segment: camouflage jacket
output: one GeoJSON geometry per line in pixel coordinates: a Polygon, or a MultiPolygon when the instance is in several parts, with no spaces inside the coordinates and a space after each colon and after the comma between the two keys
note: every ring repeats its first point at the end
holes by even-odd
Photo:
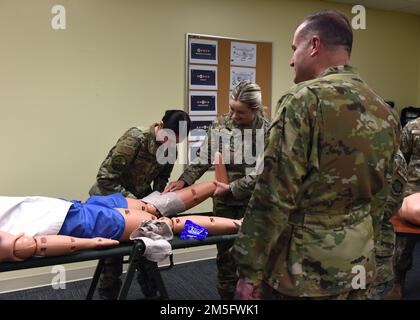
{"type": "Polygon", "coordinates": [[[326,69],[318,78],[295,85],[280,99],[275,118],[270,127],[264,157],[264,170],[258,179],[241,228],[232,251],[238,266],[238,271],[241,277],[257,285],[264,279],[271,287],[288,296],[307,296],[318,297],[335,295],[352,291],[352,281],[357,274],[365,275],[366,284],[372,283],[375,276],[375,260],[373,218],[372,214],[378,196],[386,198],[393,171],[394,156],[398,149],[400,124],[398,120],[384,101],[369,88],[351,66],[339,66],[326,69]]]}
{"type": "Polygon", "coordinates": [[[151,184],[153,181],[153,189],[162,192],[167,183],[173,168],[173,164],[166,164],[162,165],[157,162],[156,153],[159,146],[157,142],[154,130],[155,124],[148,128],[133,127],[129,129],[117,142],[115,146],[110,150],[106,158],[101,165],[98,173],[96,182],[89,191],[90,195],[96,194],[103,195],[121,192],[124,196],[134,198],[141,198],[152,192],[151,184]]]}
{"type": "Polygon", "coordinates": [[[393,215],[397,213],[402,204],[407,180],[407,165],[402,153],[399,149],[396,155],[395,154],[394,171],[392,178],[392,182],[389,186],[388,195],[386,199],[382,216],[377,218],[380,219],[375,238],[375,245],[377,268],[377,276],[374,283],[378,285],[393,280],[393,259],[395,248],[395,234],[392,222],[390,220],[393,215]]]}
{"type": "Polygon", "coordinates": [[[407,162],[408,167],[407,178],[407,185],[405,193],[406,197],[407,196],[420,191],[420,118],[411,121],[403,128],[401,136],[401,146],[400,148],[407,162]]]}
{"type": "Polygon", "coordinates": [[[211,167],[214,160],[214,152],[218,151],[222,152],[224,162],[226,166],[231,192],[226,195],[217,198],[214,200],[232,206],[245,206],[248,202],[255,184],[255,179],[257,175],[253,173],[247,175],[247,170],[254,168],[255,164],[250,159],[246,159],[246,155],[251,149],[254,155],[259,151],[262,158],[265,135],[268,129],[269,123],[262,115],[258,114],[251,125],[247,127],[234,125],[229,113],[219,116],[218,121],[212,124],[203,143],[197,152],[198,156],[184,171],[179,179],[183,180],[189,185],[193,184],[199,178],[211,167]],[[244,149],[238,147],[242,138],[249,143],[243,141],[244,149]]]}

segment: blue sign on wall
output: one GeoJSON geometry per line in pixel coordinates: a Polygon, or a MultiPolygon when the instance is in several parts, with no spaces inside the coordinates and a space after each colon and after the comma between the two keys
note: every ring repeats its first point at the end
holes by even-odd
{"type": "Polygon", "coordinates": [[[192,113],[193,112],[197,112],[204,111],[215,112],[216,110],[216,96],[214,95],[193,95],[192,93],[190,103],[192,113]]]}

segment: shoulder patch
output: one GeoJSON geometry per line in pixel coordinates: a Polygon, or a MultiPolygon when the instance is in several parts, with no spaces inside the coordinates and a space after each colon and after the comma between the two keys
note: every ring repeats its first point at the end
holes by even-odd
{"type": "Polygon", "coordinates": [[[392,191],[394,195],[401,195],[403,190],[403,184],[402,182],[398,180],[394,180],[392,184],[392,191]]]}

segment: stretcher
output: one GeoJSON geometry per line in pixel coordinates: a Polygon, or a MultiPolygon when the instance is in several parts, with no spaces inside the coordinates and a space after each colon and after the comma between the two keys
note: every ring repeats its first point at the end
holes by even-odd
{"type": "MultiPolygon", "coordinates": [[[[124,262],[128,264],[128,268],[121,287],[118,297],[119,300],[125,299],[127,295],[136,271],[140,264],[149,264],[150,268],[145,268],[149,274],[146,274],[147,279],[153,279],[157,286],[157,295],[152,297],[147,297],[147,299],[169,299],[160,271],[174,267],[173,256],[170,256],[170,266],[159,268],[157,263],[148,260],[143,257],[143,253],[145,248],[143,241],[135,241],[131,243],[123,243],[115,247],[106,249],[88,250],[83,250],[68,255],[49,257],[33,257],[27,260],[20,262],[8,262],[0,263],[0,272],[4,272],[55,265],[59,265],[94,260],[99,260],[85,300],[91,300],[96,289],[100,275],[103,269],[105,259],[114,256],[129,256],[129,260],[124,262]]],[[[237,234],[229,235],[209,236],[203,240],[182,240],[176,235],[170,242],[173,250],[214,244],[235,239],[237,234]]]]}

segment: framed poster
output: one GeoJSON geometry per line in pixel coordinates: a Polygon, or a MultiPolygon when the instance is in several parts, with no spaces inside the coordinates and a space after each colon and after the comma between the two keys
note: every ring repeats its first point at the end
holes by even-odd
{"type": "Polygon", "coordinates": [[[185,44],[185,63],[184,110],[189,113],[192,123],[192,127],[187,139],[184,151],[186,163],[190,152],[194,152],[194,143],[203,141],[207,135],[209,126],[219,116],[229,112],[229,102],[231,89],[241,80],[248,79],[261,87],[262,105],[266,106],[268,111],[265,115],[269,120],[271,108],[273,49],[273,42],[261,40],[241,39],[224,36],[190,33],[186,33],[185,44]],[[191,151],[189,146],[192,142],[191,151]]]}
{"type": "Polygon", "coordinates": [[[189,40],[189,49],[190,55],[189,59],[190,63],[207,64],[217,64],[218,59],[217,55],[218,49],[217,51],[218,42],[214,40],[194,39],[195,38],[189,40]]]}
{"type": "Polygon", "coordinates": [[[231,65],[246,66],[252,67],[256,67],[257,55],[257,47],[255,43],[232,42],[231,43],[231,65]]]}
{"type": "Polygon", "coordinates": [[[191,116],[191,125],[189,135],[189,141],[191,141],[204,140],[207,134],[208,129],[212,123],[216,121],[218,117],[214,116],[191,116]]]}
{"type": "Polygon", "coordinates": [[[234,88],[236,84],[243,80],[250,80],[250,81],[255,83],[256,81],[256,69],[254,68],[233,67],[232,67],[230,69],[230,91],[234,88]]]}
{"type": "Polygon", "coordinates": [[[217,66],[209,66],[193,65],[189,65],[189,88],[193,90],[217,90],[217,66]]]}
{"type": "Polygon", "coordinates": [[[217,91],[189,91],[189,115],[217,115],[217,91]]]}

